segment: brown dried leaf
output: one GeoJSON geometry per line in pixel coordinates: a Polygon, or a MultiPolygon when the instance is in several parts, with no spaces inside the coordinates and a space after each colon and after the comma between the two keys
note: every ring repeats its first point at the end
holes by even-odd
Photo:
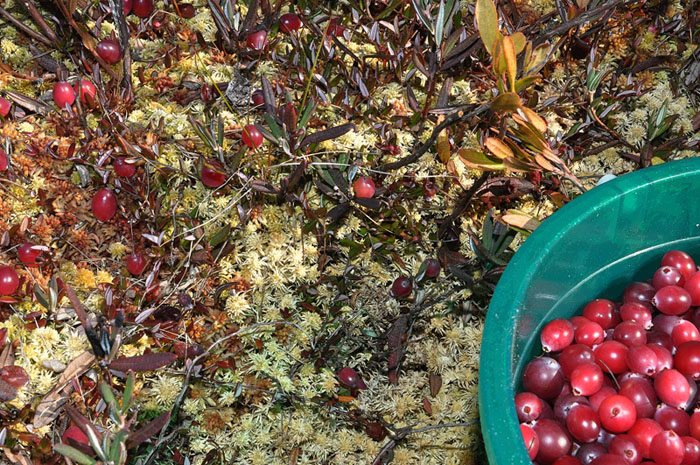
{"type": "Polygon", "coordinates": [[[438,374],[430,374],[429,379],[430,393],[432,397],[436,397],[440,390],[442,385],[442,379],[440,375],[438,374]]]}
{"type": "Polygon", "coordinates": [[[422,399],[422,404],[425,411],[428,415],[432,415],[432,406],[430,400],[425,396],[423,396],[422,399]]]}
{"type": "Polygon", "coordinates": [[[31,460],[29,459],[24,451],[20,451],[16,453],[12,452],[10,448],[2,446],[2,450],[5,455],[10,462],[15,465],[33,465],[31,460]]]}
{"type": "Polygon", "coordinates": [[[130,449],[139,445],[161,431],[170,421],[171,412],[168,411],[162,414],[150,422],[140,429],[130,434],[127,440],[127,448],[130,449]]]}
{"type": "Polygon", "coordinates": [[[152,353],[131,357],[122,357],[115,360],[109,364],[109,368],[114,370],[121,371],[125,373],[131,370],[137,372],[150,371],[171,364],[177,360],[177,356],[175,353],[167,352],[161,352],[157,353],[152,353]]]}
{"type": "Polygon", "coordinates": [[[8,366],[14,365],[15,359],[14,352],[12,349],[12,344],[7,344],[0,355],[0,368],[8,366]]]}

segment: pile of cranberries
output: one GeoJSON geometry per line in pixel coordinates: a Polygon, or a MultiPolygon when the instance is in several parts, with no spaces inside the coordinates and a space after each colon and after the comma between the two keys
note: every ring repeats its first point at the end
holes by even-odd
{"type": "Polygon", "coordinates": [[[599,298],[586,304],[581,316],[550,321],[543,329],[540,336],[544,355],[529,362],[523,373],[522,382],[525,391],[516,395],[515,403],[521,431],[530,457],[536,464],[552,465],[700,465],[700,409],[693,410],[699,401],[697,382],[700,378],[700,273],[693,259],[685,252],[673,250],[664,255],[659,268],[649,282],[633,282],[625,289],[621,303],[599,298]]]}

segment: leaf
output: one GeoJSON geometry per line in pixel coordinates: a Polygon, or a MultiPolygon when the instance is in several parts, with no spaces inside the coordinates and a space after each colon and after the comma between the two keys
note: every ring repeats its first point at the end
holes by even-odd
{"type": "Polygon", "coordinates": [[[547,124],[545,120],[534,111],[528,107],[524,106],[520,106],[519,110],[525,117],[536,129],[542,133],[545,133],[547,129],[547,124]]]}
{"type": "Polygon", "coordinates": [[[491,103],[491,109],[494,111],[516,111],[520,106],[520,97],[516,94],[512,92],[507,92],[497,96],[491,103]]]}
{"type": "Polygon", "coordinates": [[[140,372],[153,370],[171,364],[177,360],[177,354],[170,352],[161,352],[157,353],[151,353],[138,356],[128,357],[122,357],[113,361],[108,365],[110,369],[125,372],[125,373],[132,369],[135,372],[140,372]]]}
{"type": "Polygon", "coordinates": [[[506,70],[509,81],[511,91],[515,91],[515,82],[517,75],[517,56],[515,45],[513,40],[511,36],[503,36],[503,54],[506,66],[506,70]]]}
{"type": "Polygon", "coordinates": [[[515,50],[515,54],[519,54],[524,50],[527,43],[527,40],[524,34],[520,32],[515,32],[510,36],[514,42],[515,50]]]}
{"type": "Polygon", "coordinates": [[[26,456],[25,452],[21,451],[17,453],[12,452],[10,448],[3,446],[2,445],[2,449],[5,455],[10,462],[15,465],[32,465],[31,459],[26,456]]]}
{"type": "Polygon", "coordinates": [[[430,374],[429,379],[430,393],[431,397],[436,397],[441,389],[442,383],[442,377],[438,374],[430,374]]]}
{"type": "Polygon", "coordinates": [[[530,57],[526,61],[523,71],[522,75],[531,75],[535,74],[544,67],[551,49],[551,44],[545,42],[535,48],[532,52],[530,57]]]}
{"type": "Polygon", "coordinates": [[[94,465],[98,461],[89,456],[68,445],[62,443],[54,446],[54,450],[77,463],[84,465],[94,465]]]}
{"type": "Polygon", "coordinates": [[[78,428],[85,433],[87,432],[87,426],[92,427],[101,441],[102,436],[96,429],[94,424],[91,421],[75,408],[70,405],[66,405],[64,409],[66,413],[72,422],[75,423],[78,428]]]}
{"type": "Polygon", "coordinates": [[[495,4],[494,4],[493,0],[477,0],[475,10],[477,24],[478,30],[485,48],[491,55],[493,48],[493,46],[497,38],[501,36],[498,26],[498,17],[495,4]]]}
{"type": "Polygon", "coordinates": [[[379,200],[375,198],[354,198],[355,202],[367,208],[374,210],[378,210],[381,208],[381,204],[379,200]]]}
{"type": "Polygon", "coordinates": [[[504,222],[511,226],[528,231],[533,231],[542,223],[536,219],[531,216],[517,210],[512,209],[507,211],[501,218],[504,222]]]}
{"type": "Polygon", "coordinates": [[[356,130],[355,124],[351,123],[347,123],[345,124],[321,130],[307,136],[300,144],[300,148],[307,146],[307,145],[333,139],[341,136],[352,130],[356,130]]]}
{"type": "Polygon", "coordinates": [[[532,166],[517,158],[513,157],[509,158],[503,160],[503,164],[506,169],[510,171],[523,172],[529,172],[536,168],[532,166]]]}
{"type": "Polygon", "coordinates": [[[81,376],[95,362],[96,358],[94,354],[88,351],[85,351],[69,364],[60,376],[52,390],[44,397],[36,408],[33,424],[34,428],[38,428],[49,425],[58,415],[73,389],[73,387],[70,381],[75,377],[81,376]]]}
{"type": "Polygon", "coordinates": [[[515,82],[515,92],[518,93],[524,89],[534,84],[538,80],[542,78],[539,76],[533,75],[531,76],[527,76],[523,77],[515,82]]]}
{"type": "Polygon", "coordinates": [[[261,75],[261,84],[266,112],[271,115],[276,115],[275,97],[274,92],[270,83],[267,78],[263,75],[261,75]]]}
{"type": "Polygon", "coordinates": [[[158,433],[169,423],[171,415],[171,411],[169,411],[162,414],[138,430],[130,434],[129,435],[127,441],[127,449],[130,449],[139,445],[158,433]]]}
{"type": "Polygon", "coordinates": [[[486,171],[496,171],[504,169],[504,165],[499,161],[491,159],[483,153],[467,149],[461,149],[457,152],[460,158],[465,165],[471,168],[486,171]]]}
{"type": "MultiPolygon", "coordinates": [[[[440,159],[443,163],[447,163],[451,158],[449,140],[446,127],[438,134],[436,142],[437,151],[440,159]]],[[[444,115],[439,115],[438,117],[437,126],[444,120],[444,115]]]]}
{"type": "Polygon", "coordinates": [[[349,202],[345,202],[340,204],[333,208],[327,213],[327,217],[331,219],[332,222],[338,221],[342,216],[350,210],[350,206],[349,202]]]}
{"type": "Polygon", "coordinates": [[[499,139],[494,137],[488,137],[484,143],[485,146],[496,156],[501,159],[509,158],[514,156],[513,152],[506,143],[499,139]]]}

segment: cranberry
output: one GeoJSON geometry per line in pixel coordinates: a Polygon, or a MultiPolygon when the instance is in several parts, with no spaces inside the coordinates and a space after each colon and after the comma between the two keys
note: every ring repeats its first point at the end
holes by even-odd
{"type": "Polygon", "coordinates": [[[531,422],[537,420],[541,415],[543,407],[543,402],[539,397],[532,393],[528,392],[524,392],[516,395],[515,398],[516,411],[520,422],[531,422]]]}
{"type": "Polygon", "coordinates": [[[11,107],[11,102],[4,98],[0,96],[0,116],[5,117],[8,115],[11,107]]]}
{"type": "Polygon", "coordinates": [[[580,324],[579,326],[575,331],[575,340],[577,344],[583,344],[590,347],[602,343],[604,339],[604,331],[600,324],[590,321],[580,324]]]}
{"type": "Polygon", "coordinates": [[[631,436],[627,434],[620,434],[613,438],[609,445],[608,449],[610,453],[618,455],[622,457],[626,460],[628,465],[638,465],[642,459],[642,452],[641,447],[637,441],[631,436]]]}
{"type": "Polygon", "coordinates": [[[43,252],[41,249],[34,248],[36,245],[30,242],[27,242],[22,244],[18,247],[17,252],[18,257],[22,263],[26,266],[38,266],[37,259],[43,252]]]}
{"type": "Polygon", "coordinates": [[[122,53],[121,48],[117,41],[110,39],[105,39],[100,41],[97,45],[96,50],[98,54],[106,63],[110,64],[114,64],[120,61],[122,57],[122,53]]]}
{"type": "Polygon", "coordinates": [[[151,15],[154,9],[153,0],[133,0],[132,10],[134,14],[141,18],[145,18],[151,15]]]}
{"type": "Polygon", "coordinates": [[[80,101],[84,103],[88,101],[88,97],[94,101],[95,100],[97,91],[94,85],[91,81],[85,79],[81,79],[78,83],[75,84],[74,89],[75,93],[80,95],[80,101]]]}
{"type": "Polygon", "coordinates": [[[635,346],[629,348],[626,358],[626,362],[630,370],[633,372],[649,376],[653,375],[656,371],[656,367],[658,360],[655,352],[650,348],[645,345],[635,346]]]}
{"type": "Polygon", "coordinates": [[[252,148],[256,148],[262,145],[263,139],[262,133],[258,130],[256,126],[251,124],[245,126],[242,132],[242,140],[248,147],[252,148]]]}
{"type": "Polygon", "coordinates": [[[677,350],[674,356],[674,365],[676,369],[685,375],[691,376],[695,379],[700,379],[700,341],[688,341],[678,346],[677,350]]]}
{"type": "Polygon", "coordinates": [[[412,292],[412,283],[410,279],[402,276],[397,278],[393,283],[391,289],[391,295],[395,297],[401,298],[406,297],[412,292]]]}
{"type": "Polygon", "coordinates": [[[654,274],[652,280],[652,284],[657,290],[670,285],[675,285],[683,287],[685,283],[685,278],[677,268],[670,266],[661,266],[654,274]]]}
{"type": "Polygon", "coordinates": [[[700,461],[700,441],[692,437],[688,436],[684,436],[682,439],[684,443],[685,447],[684,458],[680,465],[697,465],[700,461]]]}
{"type": "Polygon", "coordinates": [[[651,443],[656,434],[661,433],[663,430],[659,424],[655,421],[647,418],[639,418],[629,431],[628,434],[632,436],[641,446],[643,457],[648,458],[650,457],[650,451],[651,443]]]}
{"type": "Polygon", "coordinates": [[[653,385],[649,379],[643,378],[630,378],[625,381],[620,383],[619,395],[626,397],[634,404],[636,412],[637,418],[652,418],[656,410],[658,400],[653,385]]]}
{"type": "Polygon", "coordinates": [[[656,330],[671,336],[673,329],[682,319],[680,316],[674,315],[667,315],[659,313],[653,319],[653,324],[656,330]]]}
{"type": "Polygon", "coordinates": [[[574,368],[580,364],[586,362],[590,362],[597,361],[593,351],[587,346],[580,344],[572,344],[564,349],[560,355],[558,360],[563,372],[566,377],[569,377],[574,368]]]}
{"type": "Polygon", "coordinates": [[[147,263],[146,259],[143,255],[136,253],[132,253],[126,257],[126,265],[127,269],[132,275],[137,276],[141,274],[145,268],[147,263]]]}
{"type": "Polygon", "coordinates": [[[625,345],[617,341],[605,341],[594,348],[593,352],[595,356],[596,362],[605,373],[620,374],[624,372],[628,369],[626,359],[628,349],[625,345]]]}
{"type": "Polygon", "coordinates": [[[295,14],[291,13],[286,13],[281,16],[279,20],[279,30],[287,34],[297,31],[301,28],[302,22],[299,16],[295,14]]]}
{"type": "Polygon", "coordinates": [[[76,426],[69,426],[65,431],[62,437],[62,442],[66,444],[70,445],[70,441],[74,441],[80,444],[84,445],[89,446],[89,440],[86,434],[76,426]]]}
{"type": "Polygon", "coordinates": [[[75,94],[73,89],[68,82],[62,81],[58,81],[54,86],[52,94],[53,95],[53,99],[57,106],[63,109],[67,106],[71,106],[75,101],[75,94]]]}
{"type": "Polygon", "coordinates": [[[212,160],[207,160],[202,164],[201,175],[202,183],[206,186],[212,188],[217,188],[224,184],[227,178],[227,176],[221,164],[212,160]]]}
{"type": "Polygon", "coordinates": [[[572,372],[570,378],[572,392],[576,395],[588,396],[594,394],[599,391],[603,384],[603,373],[601,369],[597,364],[588,362],[590,363],[584,363],[576,367],[572,372]]]}
{"type": "Polygon", "coordinates": [[[136,164],[128,162],[126,157],[119,157],[114,160],[113,165],[114,172],[119,176],[125,178],[129,178],[135,175],[136,169],[136,164]]]}
{"type": "Polygon", "coordinates": [[[576,451],[576,457],[585,465],[590,465],[595,461],[602,456],[606,455],[607,449],[603,444],[599,443],[590,443],[584,444],[576,451]]]}
{"type": "Polygon", "coordinates": [[[680,436],[686,436],[690,434],[689,429],[690,416],[684,411],[667,405],[664,405],[658,408],[654,416],[654,420],[658,422],[663,429],[673,431],[680,436]]]}
{"type": "Polygon", "coordinates": [[[685,342],[694,341],[700,341],[700,333],[695,325],[689,321],[681,320],[673,329],[671,335],[674,346],[679,346],[685,342]]]}
{"type": "Polygon", "coordinates": [[[522,382],[525,390],[532,392],[541,398],[547,400],[553,399],[559,394],[564,383],[564,376],[560,366],[556,360],[548,357],[540,357],[529,362],[524,370],[522,382]]]}
{"type": "Polygon", "coordinates": [[[560,352],[571,344],[574,339],[574,329],[572,324],[566,319],[554,319],[545,325],[540,335],[540,339],[542,346],[544,352],[560,352]]]}
{"type": "Polygon", "coordinates": [[[647,333],[647,345],[659,345],[665,348],[670,351],[674,349],[672,339],[670,335],[659,331],[651,331],[647,333]]]}
{"type": "Polygon", "coordinates": [[[651,284],[640,282],[636,282],[627,286],[623,295],[623,302],[626,303],[635,302],[647,305],[649,305],[656,291],[656,290],[651,284]]]}
{"type": "Polygon", "coordinates": [[[616,454],[605,453],[601,455],[592,461],[589,465],[629,465],[628,461],[622,457],[616,454]]]}
{"type": "Polygon", "coordinates": [[[598,438],[601,428],[600,420],[596,412],[590,406],[582,405],[577,405],[572,408],[567,417],[566,422],[567,427],[572,436],[580,442],[589,443],[594,441],[598,438]]]}
{"type": "Polygon", "coordinates": [[[528,452],[530,459],[534,460],[538,453],[539,449],[539,441],[536,433],[531,427],[527,425],[521,424],[520,427],[522,435],[524,440],[525,446],[528,452]]]}
{"type": "Polygon", "coordinates": [[[592,321],[597,323],[605,330],[613,328],[619,323],[620,319],[618,315],[615,311],[615,306],[612,301],[605,299],[596,299],[585,305],[582,315],[592,321]]]}
{"type": "Polygon", "coordinates": [[[131,12],[133,4],[133,0],[122,0],[123,7],[123,11],[125,16],[129,14],[131,12]]]}
{"type": "Polygon", "coordinates": [[[693,259],[685,252],[677,250],[671,250],[664,255],[661,261],[661,266],[671,266],[677,268],[686,279],[687,279],[697,271],[696,265],[693,259]]]}
{"type": "Polygon", "coordinates": [[[345,387],[351,389],[365,389],[368,388],[360,376],[353,368],[349,367],[344,367],[338,371],[337,376],[340,383],[345,387]]]}
{"type": "Polygon", "coordinates": [[[637,413],[635,405],[630,399],[622,395],[612,395],[601,402],[597,412],[599,416],[602,426],[607,430],[613,433],[621,433],[629,430],[635,423],[637,419],[637,413]]]}
{"type": "Polygon", "coordinates": [[[257,90],[253,92],[251,96],[252,102],[255,107],[259,107],[264,105],[265,104],[264,95],[262,91],[263,90],[257,90]]]}
{"type": "Polygon", "coordinates": [[[691,296],[686,290],[678,286],[666,286],[657,291],[652,300],[652,304],[661,312],[668,315],[680,315],[686,312],[691,307],[691,296]]]}
{"type": "Polygon", "coordinates": [[[336,36],[338,37],[343,35],[345,28],[344,26],[338,24],[339,22],[339,18],[335,17],[336,18],[331,18],[328,25],[327,26],[328,34],[331,35],[336,36]]]}
{"type": "Polygon", "coordinates": [[[17,290],[19,286],[19,278],[15,270],[8,266],[2,266],[0,269],[0,295],[13,295],[17,290]]]}
{"type": "Polygon", "coordinates": [[[700,411],[693,413],[690,418],[689,427],[691,436],[700,441],[700,411]]]}
{"type": "Polygon", "coordinates": [[[644,305],[637,302],[624,303],[620,308],[620,316],[623,321],[635,321],[647,330],[652,327],[652,315],[650,309],[644,305]]]}
{"type": "Polygon", "coordinates": [[[598,412],[600,406],[604,400],[614,395],[618,395],[616,389],[612,387],[604,385],[598,392],[594,394],[589,397],[589,403],[591,407],[594,411],[598,412]]]}
{"type": "Polygon", "coordinates": [[[689,401],[690,391],[690,386],[687,380],[682,373],[674,369],[666,369],[659,373],[654,380],[654,388],[660,400],[665,403],[674,407],[685,407],[689,401]]]}
{"type": "Polygon", "coordinates": [[[563,456],[556,460],[552,465],[582,465],[582,463],[577,457],[571,456],[563,456]]]}
{"type": "Polygon", "coordinates": [[[181,17],[187,19],[193,18],[196,14],[196,11],[194,7],[191,3],[178,3],[178,10],[181,17]]]}
{"type": "Polygon", "coordinates": [[[441,270],[441,266],[439,261],[435,258],[431,258],[427,260],[427,267],[424,275],[428,278],[434,278],[438,276],[441,270]]]}
{"type": "Polygon", "coordinates": [[[99,221],[104,222],[108,221],[115,215],[117,207],[116,197],[113,191],[108,188],[101,188],[95,195],[92,200],[92,210],[94,215],[99,221]]]}
{"type": "Polygon", "coordinates": [[[650,458],[658,464],[667,465],[680,465],[683,460],[685,452],[685,445],[681,437],[671,430],[666,430],[653,437],[650,447],[650,458]]]}
{"type": "Polygon", "coordinates": [[[647,344],[647,348],[648,347],[653,350],[656,355],[657,359],[655,373],[659,373],[665,369],[673,368],[673,357],[670,351],[664,347],[659,345],[653,344],[647,344]]]}
{"type": "Polygon", "coordinates": [[[253,50],[258,51],[262,50],[265,46],[267,41],[267,32],[264,30],[257,30],[259,31],[252,32],[248,34],[246,41],[248,48],[253,50]]]}
{"type": "Polygon", "coordinates": [[[383,441],[386,436],[387,432],[385,428],[383,427],[381,423],[377,422],[370,422],[365,426],[365,431],[369,437],[375,441],[379,442],[383,441]]]}
{"type": "Polygon", "coordinates": [[[23,367],[13,365],[3,367],[0,371],[0,378],[8,384],[16,388],[24,387],[29,381],[29,377],[23,367]]]}
{"type": "Polygon", "coordinates": [[[353,183],[353,189],[357,198],[372,198],[376,191],[376,187],[374,181],[370,177],[366,176],[361,176],[356,179],[353,183]]]}
{"type": "Polygon", "coordinates": [[[553,407],[554,415],[554,419],[564,424],[571,410],[578,405],[589,405],[589,402],[586,397],[574,395],[567,392],[562,392],[556,399],[553,407]]]}
{"type": "Polygon", "coordinates": [[[570,437],[565,428],[555,421],[546,419],[541,419],[534,425],[534,430],[538,437],[539,441],[539,451],[536,457],[537,461],[544,464],[550,464],[560,457],[569,453],[573,445],[570,437]]]}
{"type": "Polygon", "coordinates": [[[691,305],[696,306],[700,306],[700,272],[694,272],[691,276],[687,278],[684,288],[691,296],[691,305]]]}
{"type": "Polygon", "coordinates": [[[624,321],[619,324],[616,327],[613,334],[613,339],[626,345],[629,347],[633,346],[646,344],[646,333],[643,327],[634,321],[624,321]]]}

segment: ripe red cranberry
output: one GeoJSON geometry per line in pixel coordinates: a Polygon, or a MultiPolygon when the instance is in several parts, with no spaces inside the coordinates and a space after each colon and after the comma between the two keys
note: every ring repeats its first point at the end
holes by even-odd
{"type": "Polygon", "coordinates": [[[630,465],[628,461],[622,457],[616,454],[604,453],[593,460],[589,465],[630,465]]]}
{"type": "Polygon", "coordinates": [[[646,344],[646,333],[643,327],[634,321],[623,321],[615,327],[613,334],[613,339],[626,345],[629,347],[639,345],[646,344]]]}
{"type": "Polygon", "coordinates": [[[652,440],[650,448],[650,458],[658,464],[667,465],[680,465],[683,460],[685,452],[685,445],[681,437],[671,430],[666,430],[656,435],[652,440]]]}
{"type": "Polygon", "coordinates": [[[58,81],[54,86],[52,94],[54,102],[63,110],[66,106],[66,105],[71,106],[75,101],[75,94],[73,89],[68,82],[62,81],[58,81]]]}
{"type": "Polygon", "coordinates": [[[524,370],[522,379],[525,390],[533,393],[545,400],[554,399],[561,391],[564,381],[564,376],[561,367],[557,361],[549,357],[541,357],[530,361],[524,370]]]}
{"type": "Polygon", "coordinates": [[[89,446],[89,440],[86,434],[76,426],[69,426],[65,431],[62,437],[62,443],[70,445],[71,440],[84,445],[89,446]]]}
{"type": "Polygon", "coordinates": [[[361,176],[356,179],[353,183],[353,189],[357,198],[372,198],[376,191],[376,187],[374,181],[370,177],[366,176],[361,176]]]}
{"type": "Polygon", "coordinates": [[[528,454],[531,460],[534,460],[539,450],[539,441],[537,435],[534,430],[529,426],[521,423],[520,428],[528,454]]]}
{"type": "Polygon", "coordinates": [[[589,321],[581,324],[575,331],[575,340],[577,344],[583,344],[590,347],[602,343],[604,339],[604,329],[596,322],[589,321]]]}
{"type": "Polygon", "coordinates": [[[207,160],[202,164],[201,175],[202,183],[206,186],[212,188],[217,188],[224,184],[227,178],[227,176],[221,164],[213,160],[207,160]]]}
{"type": "Polygon", "coordinates": [[[654,330],[661,332],[671,336],[673,328],[683,319],[679,316],[675,315],[667,315],[659,313],[653,319],[654,330]]]}
{"type": "Polygon", "coordinates": [[[680,436],[686,436],[690,434],[689,429],[690,416],[685,411],[666,405],[662,405],[657,410],[654,416],[654,420],[657,421],[664,430],[671,430],[680,436]]]}
{"type": "Polygon", "coordinates": [[[576,452],[575,455],[584,465],[590,465],[600,457],[606,454],[607,448],[601,443],[595,442],[581,445],[576,452]]]}
{"type": "Polygon", "coordinates": [[[253,50],[258,51],[262,50],[265,46],[267,42],[267,32],[263,29],[257,31],[249,33],[247,37],[246,41],[248,48],[253,50]]]}
{"type": "Polygon", "coordinates": [[[571,439],[564,427],[555,421],[546,419],[541,419],[535,424],[534,428],[539,440],[539,451],[536,457],[537,462],[545,464],[550,464],[560,457],[564,456],[570,452],[573,444],[571,439]]]}
{"type": "Polygon", "coordinates": [[[252,148],[256,148],[262,145],[263,139],[262,133],[258,130],[256,126],[251,124],[245,126],[242,132],[242,140],[248,147],[252,148]]]}
{"type": "Polygon", "coordinates": [[[129,14],[132,10],[133,4],[133,0],[122,0],[123,10],[125,16],[129,14]]]}
{"type": "Polygon", "coordinates": [[[625,345],[617,341],[605,341],[594,348],[593,352],[596,362],[605,373],[619,374],[625,372],[628,368],[626,360],[628,349],[625,345]]]}
{"type": "Polygon", "coordinates": [[[192,4],[190,3],[178,3],[178,11],[182,18],[188,19],[193,18],[196,14],[196,10],[192,4]]]}
{"type": "Polygon", "coordinates": [[[637,441],[631,436],[627,434],[620,434],[613,438],[610,443],[608,449],[610,453],[623,457],[629,465],[638,465],[642,459],[642,452],[641,447],[637,441]]]}
{"type": "Polygon", "coordinates": [[[673,329],[671,335],[674,346],[679,346],[684,343],[690,341],[700,341],[700,333],[695,325],[689,321],[681,320],[673,329]]]}
{"type": "Polygon", "coordinates": [[[401,276],[401,277],[396,278],[392,285],[390,292],[392,296],[401,298],[406,297],[411,294],[412,288],[412,283],[410,279],[406,277],[401,276]]]}
{"type": "Polygon", "coordinates": [[[97,91],[94,85],[91,81],[85,79],[81,79],[78,83],[75,84],[74,89],[75,93],[80,95],[81,102],[86,103],[88,100],[88,96],[94,101],[96,98],[97,91]]]}
{"type": "Polygon", "coordinates": [[[671,250],[664,255],[661,261],[661,266],[671,266],[677,268],[686,279],[687,279],[697,271],[696,265],[692,257],[685,252],[677,250],[671,250]]]}
{"type": "Polygon", "coordinates": [[[146,258],[142,255],[134,252],[126,257],[126,268],[132,275],[137,276],[141,274],[145,268],[147,263],[146,258]]]}
{"type": "Polygon", "coordinates": [[[4,366],[0,371],[0,378],[7,383],[16,388],[20,388],[26,385],[29,381],[29,377],[25,370],[21,367],[16,365],[4,366]]]}
{"type": "Polygon", "coordinates": [[[291,13],[286,13],[281,16],[279,20],[279,30],[287,34],[297,31],[301,28],[302,22],[299,16],[295,14],[291,13]]]}
{"type": "Polygon", "coordinates": [[[563,456],[556,460],[552,465],[582,465],[582,462],[577,457],[573,456],[563,456]]]}
{"type": "Polygon", "coordinates": [[[635,407],[637,418],[652,418],[657,408],[658,399],[652,383],[649,379],[639,377],[637,378],[630,378],[620,383],[619,395],[623,396],[631,400],[635,407]]]}
{"type": "Polygon", "coordinates": [[[153,0],[133,0],[132,10],[134,14],[141,18],[145,18],[151,15],[154,9],[153,0]]]}
{"type": "Polygon", "coordinates": [[[670,351],[674,349],[672,340],[671,336],[665,333],[658,331],[649,331],[647,334],[647,345],[659,345],[665,348],[670,351]]]}
{"type": "Polygon", "coordinates": [[[686,312],[691,307],[691,296],[686,290],[678,286],[666,286],[657,291],[652,300],[652,304],[661,312],[668,315],[680,315],[686,312]]]}
{"type": "Polygon", "coordinates": [[[684,443],[685,447],[685,451],[683,460],[680,465],[695,465],[700,463],[700,441],[692,437],[688,436],[684,436],[682,439],[684,443]]]}
{"type": "Polygon", "coordinates": [[[650,284],[642,282],[636,282],[627,286],[623,295],[623,302],[626,303],[635,302],[647,305],[649,305],[656,291],[656,289],[650,284]]]}
{"type": "Polygon", "coordinates": [[[565,393],[563,389],[563,391],[555,400],[553,408],[554,414],[554,419],[564,424],[571,410],[578,405],[589,405],[589,402],[586,397],[571,394],[567,388],[565,393]]]}
{"type": "Polygon", "coordinates": [[[620,308],[620,316],[623,321],[634,321],[641,325],[644,329],[649,330],[652,326],[652,317],[651,310],[645,305],[636,302],[624,303],[620,308]]]}
{"type": "Polygon", "coordinates": [[[115,215],[117,207],[116,197],[113,191],[108,188],[99,189],[92,200],[92,210],[94,215],[99,221],[104,222],[108,221],[115,215]]]}
{"type": "Polygon", "coordinates": [[[440,272],[441,268],[440,261],[434,258],[427,259],[427,266],[425,276],[429,278],[434,278],[438,276],[440,272]]]}
{"type": "Polygon", "coordinates": [[[639,418],[628,432],[640,445],[642,452],[642,457],[649,458],[651,457],[650,453],[651,443],[653,439],[657,434],[662,432],[663,430],[657,422],[648,418],[639,418]]]}
{"type": "Polygon", "coordinates": [[[96,50],[98,54],[106,63],[110,64],[114,64],[120,61],[122,57],[122,53],[121,48],[117,41],[110,39],[105,39],[100,41],[97,45],[96,50]]]}
{"type": "Polygon", "coordinates": [[[657,359],[655,373],[659,373],[665,369],[673,368],[673,357],[670,351],[664,347],[660,345],[654,344],[647,344],[647,348],[648,347],[653,350],[656,355],[657,359]]]}
{"type": "Polygon", "coordinates": [[[515,398],[516,411],[520,422],[532,422],[538,419],[542,412],[543,406],[543,402],[539,397],[532,393],[528,392],[524,392],[516,395],[515,398]]]}
{"type": "Polygon", "coordinates": [[[574,329],[572,324],[566,319],[554,319],[545,325],[540,334],[540,339],[542,346],[544,352],[557,352],[561,351],[570,345],[574,339],[574,329]]]}
{"type": "Polygon", "coordinates": [[[652,280],[652,284],[657,290],[663,287],[671,285],[675,285],[683,287],[685,283],[685,278],[677,268],[670,266],[661,266],[654,274],[652,280]]]}
{"type": "Polygon", "coordinates": [[[691,296],[691,306],[700,306],[700,272],[694,272],[691,276],[687,278],[685,283],[684,288],[691,296]]]}
{"type": "Polygon", "coordinates": [[[573,370],[577,366],[582,363],[597,361],[593,351],[587,346],[580,344],[572,344],[565,348],[559,356],[558,362],[561,366],[563,373],[568,378],[573,370]]]}
{"type": "Polygon", "coordinates": [[[689,400],[690,392],[690,386],[684,375],[675,369],[666,369],[658,373],[654,381],[654,388],[660,400],[665,403],[674,407],[680,407],[684,408],[689,400]]]}
{"type": "Polygon", "coordinates": [[[575,405],[570,411],[566,421],[566,426],[573,437],[579,442],[588,443],[595,441],[598,437],[601,429],[600,419],[596,413],[590,406],[584,405],[575,405]]]}
{"type": "Polygon", "coordinates": [[[690,419],[689,426],[691,436],[700,441],[700,410],[692,414],[690,419]]]}
{"type": "Polygon", "coordinates": [[[129,178],[135,175],[136,169],[136,164],[128,162],[126,157],[119,157],[114,160],[113,165],[114,172],[119,176],[125,178],[129,178]]]}
{"type": "Polygon", "coordinates": [[[605,299],[596,299],[585,305],[582,315],[592,321],[597,323],[605,330],[613,328],[618,324],[620,320],[619,316],[615,310],[615,305],[612,301],[605,299]]]}
{"type": "Polygon", "coordinates": [[[252,102],[255,107],[259,107],[265,104],[264,97],[262,90],[255,90],[252,94],[251,96],[252,102]]]}
{"type": "Polygon", "coordinates": [[[11,103],[6,99],[0,96],[0,115],[4,118],[8,116],[11,107],[11,103]]]}
{"type": "Polygon", "coordinates": [[[35,248],[35,243],[27,242],[22,244],[18,246],[17,253],[18,257],[23,264],[30,267],[38,265],[37,259],[43,252],[42,250],[35,248]]]}
{"type": "Polygon", "coordinates": [[[685,375],[691,376],[695,379],[700,379],[700,341],[688,341],[678,346],[677,350],[674,356],[674,365],[676,369],[685,375]]]}
{"type": "Polygon", "coordinates": [[[347,388],[352,389],[365,389],[368,388],[358,373],[353,368],[349,367],[344,367],[337,372],[337,377],[341,385],[347,388]]]}
{"type": "Polygon", "coordinates": [[[6,152],[1,148],[0,149],[0,171],[4,171],[7,170],[8,166],[8,161],[6,152]]]}
{"type": "Polygon", "coordinates": [[[573,395],[589,396],[599,391],[603,384],[603,373],[601,369],[597,364],[588,362],[590,363],[584,363],[576,367],[571,373],[570,380],[573,395]]]}
{"type": "Polygon", "coordinates": [[[637,413],[635,405],[630,399],[622,395],[612,395],[601,402],[597,412],[599,416],[602,426],[607,430],[613,433],[622,433],[627,431],[634,425],[637,420],[637,413]]]}
{"type": "Polygon", "coordinates": [[[2,266],[0,269],[0,295],[13,295],[17,291],[19,284],[19,278],[15,270],[8,266],[2,266]]]}
{"type": "Polygon", "coordinates": [[[655,352],[650,348],[645,345],[635,346],[629,348],[626,357],[626,361],[629,368],[632,372],[650,376],[654,375],[656,372],[656,368],[658,360],[655,352]]]}
{"type": "Polygon", "coordinates": [[[592,409],[598,413],[600,406],[604,400],[614,395],[617,395],[617,390],[612,387],[604,385],[598,392],[594,394],[589,397],[589,403],[592,409]]]}

